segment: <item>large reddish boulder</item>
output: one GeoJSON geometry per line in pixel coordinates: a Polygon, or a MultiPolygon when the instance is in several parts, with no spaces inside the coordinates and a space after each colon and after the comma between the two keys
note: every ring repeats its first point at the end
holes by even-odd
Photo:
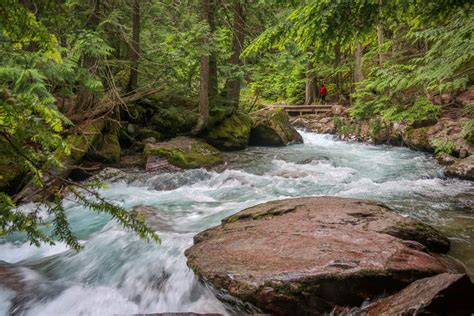
{"type": "Polygon", "coordinates": [[[470,315],[474,314],[474,286],[466,274],[454,274],[444,273],[436,276],[422,279],[414,282],[400,292],[385,298],[368,307],[366,311],[366,315],[460,315],[470,315]]]}
{"type": "Polygon", "coordinates": [[[189,265],[200,278],[224,293],[254,305],[264,311],[277,315],[297,315],[326,313],[339,306],[360,306],[365,300],[396,292],[416,280],[453,270],[448,263],[427,251],[448,251],[449,241],[431,227],[415,220],[403,217],[377,202],[333,197],[309,197],[274,201],[251,207],[223,220],[222,224],[196,235],[193,246],[185,252],[189,265]]]}

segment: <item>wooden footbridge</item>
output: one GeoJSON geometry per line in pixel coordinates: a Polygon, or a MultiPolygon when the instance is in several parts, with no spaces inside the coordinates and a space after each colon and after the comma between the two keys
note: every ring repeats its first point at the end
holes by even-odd
{"type": "Polygon", "coordinates": [[[288,113],[289,115],[293,114],[293,115],[297,114],[302,115],[303,113],[308,114],[315,114],[327,112],[331,112],[331,110],[334,105],[297,105],[274,104],[267,106],[270,108],[278,108],[282,109],[288,113]]]}

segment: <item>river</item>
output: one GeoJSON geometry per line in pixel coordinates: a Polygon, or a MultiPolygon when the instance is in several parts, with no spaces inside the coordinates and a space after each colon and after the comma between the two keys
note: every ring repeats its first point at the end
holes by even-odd
{"type": "Polygon", "coordinates": [[[28,288],[21,297],[13,300],[13,293],[0,287],[0,315],[7,315],[14,309],[18,315],[100,315],[169,312],[183,311],[229,313],[225,306],[217,300],[210,289],[199,283],[186,265],[184,250],[192,245],[192,238],[198,232],[218,224],[221,219],[247,207],[266,201],[291,197],[315,195],[330,195],[373,199],[382,201],[401,214],[414,217],[433,225],[448,235],[452,243],[451,255],[463,261],[472,277],[474,276],[474,183],[444,177],[442,169],[432,156],[404,148],[341,142],[332,136],[301,132],[306,144],[277,148],[254,147],[240,152],[224,154],[230,166],[223,172],[201,170],[191,170],[176,174],[150,174],[130,173],[124,178],[118,178],[101,191],[103,196],[127,208],[139,205],[153,206],[161,210],[151,221],[155,224],[162,239],[162,244],[146,243],[123,229],[106,215],[93,213],[70,202],[65,203],[72,226],[85,249],[78,253],[68,249],[62,244],[37,248],[26,242],[24,236],[18,234],[0,239],[0,260],[21,266],[28,288]]]}

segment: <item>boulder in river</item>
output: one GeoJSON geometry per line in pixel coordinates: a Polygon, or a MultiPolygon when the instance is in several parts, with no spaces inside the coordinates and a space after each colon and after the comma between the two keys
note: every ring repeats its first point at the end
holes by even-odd
{"type": "Polygon", "coordinates": [[[250,134],[249,144],[255,146],[284,146],[290,143],[303,143],[303,138],[289,122],[289,118],[286,112],[280,109],[263,109],[252,114],[253,125],[250,134]]]}
{"type": "Polygon", "coordinates": [[[474,302],[473,298],[474,290],[474,286],[466,274],[457,274],[443,273],[435,276],[418,280],[412,283],[400,292],[385,298],[369,306],[366,310],[366,315],[472,315],[474,312],[474,302]]]}
{"type": "Polygon", "coordinates": [[[147,225],[151,228],[158,231],[173,231],[173,226],[169,219],[165,215],[165,213],[156,207],[143,205],[134,206],[130,211],[137,214],[140,218],[144,220],[147,225]]]}
{"type": "Polygon", "coordinates": [[[229,151],[245,149],[249,142],[250,131],[252,127],[252,120],[248,114],[238,112],[224,120],[205,134],[206,141],[220,150],[229,151]]]}
{"type": "Polygon", "coordinates": [[[416,220],[400,216],[380,203],[354,199],[331,197],[306,197],[268,202],[244,210],[223,220],[221,225],[195,235],[194,245],[185,252],[189,265],[202,280],[224,293],[254,305],[263,311],[278,315],[294,315],[326,313],[337,307],[358,307],[366,300],[377,298],[400,290],[412,282],[422,278],[453,271],[450,264],[434,255],[428,250],[446,252],[449,248],[449,241],[433,228],[416,220]]]}
{"type": "Polygon", "coordinates": [[[12,265],[2,261],[0,261],[0,286],[14,291],[18,293],[22,292],[25,288],[24,277],[20,269],[12,265]]]}
{"type": "Polygon", "coordinates": [[[151,143],[145,144],[144,153],[148,160],[152,158],[150,157],[156,156],[165,158],[169,164],[183,169],[202,168],[208,168],[216,166],[223,163],[224,161],[221,154],[217,149],[203,141],[198,139],[187,137],[177,137],[165,142],[151,143]]]}

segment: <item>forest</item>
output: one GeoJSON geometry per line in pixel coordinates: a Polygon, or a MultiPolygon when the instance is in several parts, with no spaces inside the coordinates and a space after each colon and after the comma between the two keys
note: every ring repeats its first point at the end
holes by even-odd
{"type": "Polygon", "coordinates": [[[462,0],[4,0],[0,2],[0,268],[1,286],[19,294],[15,298],[0,291],[0,315],[92,315],[170,312],[198,312],[237,315],[263,312],[276,315],[360,314],[389,315],[413,310],[405,296],[417,297],[415,282],[427,289],[415,309],[436,314],[470,315],[474,308],[467,298],[461,304],[453,293],[474,293],[474,218],[474,3],[462,0]],[[318,230],[330,236],[326,251],[283,236],[303,235],[323,245],[327,239],[309,233],[318,230]],[[380,253],[389,243],[393,254],[362,258],[349,250],[354,247],[380,253]],[[17,276],[19,266],[36,272],[34,284],[17,276]],[[441,308],[434,303],[440,281],[448,288],[441,308]],[[337,246],[336,239],[344,235],[350,240],[372,240],[361,244],[337,246]],[[33,292],[49,282],[55,290],[33,292]],[[304,211],[316,214],[309,221],[302,220],[304,211]],[[308,264],[304,253],[318,258],[308,264]],[[76,294],[83,303],[69,302],[76,294]],[[334,288],[345,288],[334,297],[334,288]],[[95,295],[104,300],[94,304],[95,295]],[[134,265],[144,266],[132,273],[134,265]],[[159,272],[146,270],[153,265],[159,272]]]}

